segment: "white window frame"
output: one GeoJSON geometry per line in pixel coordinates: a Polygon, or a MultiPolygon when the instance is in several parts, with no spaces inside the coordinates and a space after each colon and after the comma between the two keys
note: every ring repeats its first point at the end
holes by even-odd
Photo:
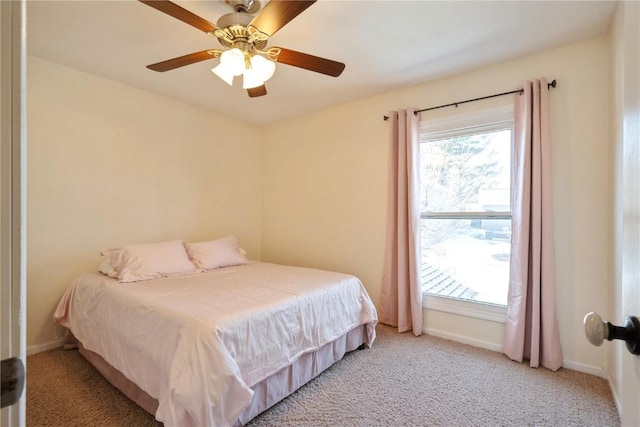
{"type": "MultiPolygon", "coordinates": [[[[434,119],[424,118],[421,121],[420,142],[448,137],[448,138],[476,133],[479,130],[486,132],[501,130],[507,128],[513,129],[514,113],[514,106],[511,104],[434,119]]],[[[506,306],[484,302],[459,299],[431,294],[423,291],[423,308],[450,313],[502,323],[506,323],[506,306]]],[[[511,218],[511,213],[497,212],[479,212],[445,213],[423,212],[420,218],[439,219],[459,219],[474,216],[481,215],[487,218],[511,218]]]]}

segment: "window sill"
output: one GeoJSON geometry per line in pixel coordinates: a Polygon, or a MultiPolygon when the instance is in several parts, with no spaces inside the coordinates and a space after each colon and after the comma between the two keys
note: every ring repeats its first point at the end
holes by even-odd
{"type": "Polygon", "coordinates": [[[423,308],[456,314],[469,317],[492,321],[499,323],[506,323],[506,306],[479,302],[475,301],[467,301],[453,298],[438,296],[431,294],[423,293],[423,308]]]}

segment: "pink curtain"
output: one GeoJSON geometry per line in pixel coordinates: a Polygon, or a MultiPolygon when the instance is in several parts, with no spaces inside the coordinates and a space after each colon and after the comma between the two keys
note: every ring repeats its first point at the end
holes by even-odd
{"type": "Polygon", "coordinates": [[[563,359],[560,343],[556,313],[555,264],[552,222],[551,161],[549,127],[548,87],[546,79],[525,82],[522,95],[517,95],[516,102],[514,130],[514,167],[512,175],[513,196],[512,201],[512,229],[510,279],[507,308],[507,317],[503,351],[511,359],[521,362],[528,358],[531,367],[542,366],[555,371],[562,367],[563,359]]]}
{"type": "Polygon", "coordinates": [[[412,109],[389,113],[389,154],[387,222],[387,232],[384,268],[379,319],[381,323],[397,326],[399,332],[411,331],[417,336],[422,333],[422,297],[419,273],[420,269],[420,221],[419,198],[419,118],[412,109]]]}

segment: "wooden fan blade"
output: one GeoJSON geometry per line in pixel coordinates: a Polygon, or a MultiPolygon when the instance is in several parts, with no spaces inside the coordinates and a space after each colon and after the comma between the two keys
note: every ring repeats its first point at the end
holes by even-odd
{"type": "Polygon", "coordinates": [[[294,66],[334,77],[338,77],[343,71],[346,64],[335,61],[307,54],[283,48],[275,48],[281,50],[277,57],[276,62],[294,66]]]}
{"type": "Polygon", "coordinates": [[[247,90],[249,97],[258,97],[263,96],[267,94],[266,86],[264,84],[262,85],[254,88],[248,89],[247,90]]]}
{"type": "Polygon", "coordinates": [[[198,29],[207,33],[212,32],[218,28],[217,26],[208,21],[168,0],[139,0],[140,2],[145,4],[167,14],[188,24],[198,29]]]}
{"type": "Polygon", "coordinates": [[[249,25],[253,26],[262,32],[271,36],[318,0],[271,0],[259,13],[251,22],[249,25]]]}
{"type": "Polygon", "coordinates": [[[216,50],[205,50],[189,54],[150,65],[146,67],[152,70],[159,72],[164,72],[209,59],[215,58],[216,50]]]}

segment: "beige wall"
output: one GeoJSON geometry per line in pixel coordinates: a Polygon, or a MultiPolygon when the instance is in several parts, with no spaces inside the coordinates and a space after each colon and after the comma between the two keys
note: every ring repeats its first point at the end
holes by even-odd
{"type": "MultiPolygon", "coordinates": [[[[525,80],[544,76],[557,79],[558,86],[551,94],[553,152],[554,224],[556,230],[558,315],[566,366],[600,374],[605,363],[605,349],[590,346],[584,337],[582,319],[589,310],[607,313],[607,285],[610,281],[610,232],[611,214],[609,207],[610,170],[608,145],[609,47],[608,37],[602,37],[416,86],[411,88],[329,109],[315,114],[266,126],[263,169],[262,260],[333,269],[356,274],[362,279],[375,302],[379,302],[384,246],[386,209],[387,127],[381,116],[390,110],[407,107],[428,107],[515,89],[525,80]]],[[[441,334],[500,348],[502,324],[428,312],[424,326],[441,334]]],[[[508,102],[506,97],[488,102],[469,104],[465,108],[476,108],[508,102]]],[[[456,113],[460,109],[437,110],[437,115],[456,113]]]]}
{"type": "MultiPolygon", "coordinates": [[[[610,274],[609,151],[608,147],[609,39],[603,37],[484,68],[260,128],[228,120],[215,114],[32,57],[29,58],[28,245],[28,346],[43,345],[55,339],[50,316],[63,290],[76,274],[97,267],[99,249],[118,244],[176,238],[195,240],[235,233],[252,258],[350,272],[360,277],[376,303],[379,299],[385,236],[387,152],[387,124],[381,117],[393,108],[426,107],[517,88],[523,80],[544,76],[559,80],[551,94],[558,293],[560,330],[567,366],[596,373],[605,363],[606,349],[590,346],[584,337],[581,318],[592,309],[607,315],[610,274]]],[[[434,333],[499,349],[503,324],[428,312],[425,327],[434,333]]],[[[466,110],[509,102],[507,97],[466,105],[466,110]]],[[[461,109],[432,112],[435,116],[455,113],[461,109]]]]}
{"type": "Polygon", "coordinates": [[[30,56],[28,66],[27,244],[28,346],[44,346],[57,338],[51,317],[61,295],[74,277],[83,272],[97,269],[100,261],[99,252],[104,248],[123,244],[176,239],[198,241],[234,233],[251,258],[260,259],[261,129],[221,117],[209,112],[30,56]]]}

